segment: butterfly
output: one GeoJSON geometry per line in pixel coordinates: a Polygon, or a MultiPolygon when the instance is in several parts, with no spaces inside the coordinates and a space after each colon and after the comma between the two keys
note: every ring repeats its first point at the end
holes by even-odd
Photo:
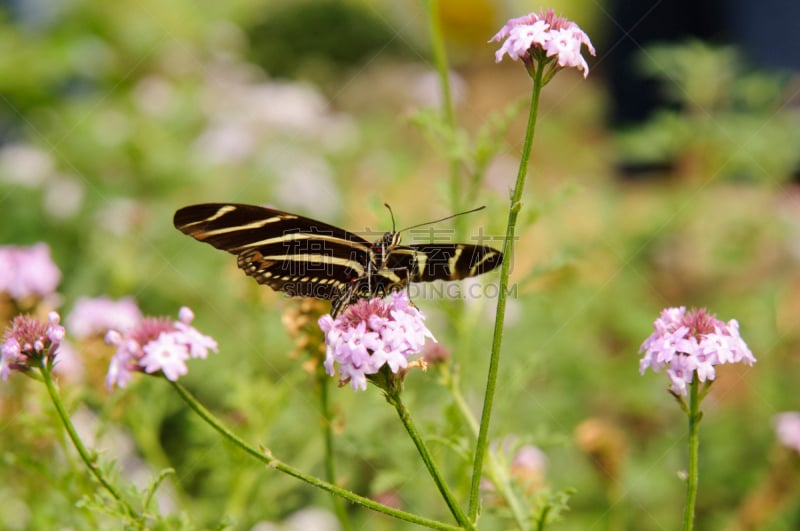
{"type": "Polygon", "coordinates": [[[208,203],[187,206],[176,211],[173,222],[176,228],[189,236],[237,256],[237,264],[247,275],[277,291],[293,296],[303,296],[332,301],[332,316],[336,316],[345,308],[359,299],[379,297],[408,286],[409,282],[425,282],[437,280],[459,280],[493,270],[502,263],[503,254],[490,246],[455,243],[400,244],[400,231],[391,230],[374,242],[336,226],[279,210],[253,205],[229,203],[208,203]]]}

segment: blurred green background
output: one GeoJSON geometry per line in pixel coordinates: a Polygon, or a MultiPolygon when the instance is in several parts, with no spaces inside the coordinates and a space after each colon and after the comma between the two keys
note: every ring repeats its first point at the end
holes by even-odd
{"type": "MultiPolygon", "coordinates": [[[[401,227],[448,215],[456,204],[489,207],[460,221],[464,235],[502,236],[528,109],[519,105],[471,196],[453,196],[447,157],[469,162],[467,140],[486,120],[529,96],[530,81],[518,62],[493,63],[497,45],[485,43],[508,18],[549,6],[582,26],[598,49],[588,81],[572,70],[560,73],[543,94],[512,274],[515,297],[511,300],[492,433],[496,440],[510,434],[540,447],[548,456],[547,482],[553,489],[577,489],[557,529],[676,529],[682,517],[686,419],[667,391],[665,375],[639,375],[637,351],[662,307],[704,306],[724,320],[736,318],[758,362],[753,368],[722,367],[703,409],[698,529],[725,529],[771,470],[775,449],[772,415],[800,407],[797,390],[800,373],[800,225],[798,79],[791,72],[764,68],[731,43],[680,38],[638,51],[635,67],[660,87],[664,107],[633,124],[614,121],[614,56],[620,31],[611,4],[574,0],[543,5],[520,1],[440,0],[439,12],[448,50],[459,135],[444,142],[430,113],[440,101],[423,2],[358,1],[100,2],[6,2],[0,11],[0,244],[48,243],[62,272],[63,315],[79,296],[134,296],[145,313],[175,316],[181,304],[194,309],[197,328],[219,340],[220,354],[191,363],[186,385],[241,435],[304,470],[322,475],[323,442],[316,394],[280,318],[288,301],[240,274],[232,257],[186,237],[172,227],[172,213],[183,205],[214,200],[271,205],[354,230],[389,231],[388,201],[401,227]],[[619,482],[609,518],[608,484],[573,436],[576,426],[589,419],[599,419],[621,431],[619,482]]],[[[71,408],[126,476],[140,478],[169,465],[177,469],[161,500],[163,512],[185,511],[191,527],[213,527],[226,520],[236,529],[285,520],[302,508],[331,508],[329,496],[249,460],[197,421],[166,383],[141,376],[126,390],[109,395],[101,386],[107,358],[86,359],[83,375],[61,383],[71,408]]],[[[74,505],[92,486],[63,440],[41,387],[16,377],[1,386],[0,529],[114,528],[102,515],[74,505]]],[[[340,422],[337,443],[339,477],[347,488],[447,522],[449,517],[409,440],[375,388],[358,394],[345,387],[331,393],[340,422]]],[[[415,300],[458,369],[464,396],[479,414],[495,309],[492,296],[455,301],[421,295],[415,300]]],[[[452,450],[468,435],[434,369],[408,377],[405,398],[463,499],[469,463],[452,450]]],[[[800,503],[795,493],[775,510],[762,529],[785,530],[800,528],[800,503]]],[[[365,510],[351,510],[356,529],[403,529],[409,526],[365,510]]],[[[488,530],[503,525],[489,508],[482,523],[488,530]]]]}

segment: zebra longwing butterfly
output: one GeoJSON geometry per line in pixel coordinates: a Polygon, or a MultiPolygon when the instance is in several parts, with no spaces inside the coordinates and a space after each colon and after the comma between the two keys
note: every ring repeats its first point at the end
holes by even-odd
{"type": "Polygon", "coordinates": [[[291,296],[305,296],[332,301],[332,315],[336,315],[348,305],[359,299],[380,296],[405,287],[410,282],[424,282],[436,280],[458,280],[493,270],[501,264],[503,256],[501,252],[489,246],[452,243],[440,243],[401,245],[399,231],[387,232],[374,243],[346,230],[308,218],[274,209],[244,204],[209,203],[186,206],[175,212],[174,226],[189,236],[236,255],[239,268],[258,282],[291,296]]]}

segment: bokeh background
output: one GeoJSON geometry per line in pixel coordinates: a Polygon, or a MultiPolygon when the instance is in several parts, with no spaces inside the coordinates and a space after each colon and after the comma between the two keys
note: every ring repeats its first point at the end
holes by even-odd
{"type": "MultiPolygon", "coordinates": [[[[220,353],[191,365],[185,384],[239,433],[302,469],[322,475],[323,440],[314,385],[281,320],[292,303],[240,274],[232,257],[184,236],[171,226],[175,209],[196,202],[225,201],[270,205],[358,231],[391,229],[386,201],[402,227],[452,214],[455,205],[488,209],[435,227],[438,238],[502,236],[525,125],[530,80],[518,62],[494,63],[495,45],[486,42],[509,17],[549,7],[582,26],[598,49],[587,81],[576,71],[563,71],[544,89],[512,274],[513,287],[491,437],[533,443],[547,455],[546,482],[553,490],[576,489],[556,529],[676,529],[682,518],[687,423],[660,374],[639,375],[637,351],[662,307],[704,306],[724,320],[735,318],[758,361],[754,367],[722,367],[703,408],[698,529],[735,529],[742,509],[773,473],[777,457],[773,415],[799,408],[800,349],[800,129],[796,6],[791,2],[635,2],[440,0],[437,9],[447,49],[458,135],[443,130],[439,84],[432,60],[429,21],[422,0],[183,1],[5,0],[0,10],[0,244],[47,243],[62,273],[60,311],[66,316],[79,296],[133,296],[146,314],[175,316],[181,304],[194,309],[197,328],[219,340],[220,353]],[[615,460],[600,472],[575,430],[589,420],[612,439],[615,460]]],[[[119,476],[140,481],[168,465],[178,470],[160,491],[161,511],[185,515],[189,528],[265,529],[311,516],[319,527],[332,510],[328,495],[250,461],[199,422],[164,382],[144,377],[110,395],[102,384],[111,351],[96,345],[77,345],[84,355],[61,383],[76,421],[117,464],[119,476]]],[[[39,385],[18,376],[0,385],[1,529],[113,529],[114,521],[74,504],[93,487],[70,450],[39,385]]],[[[447,521],[448,515],[408,438],[375,388],[358,394],[345,387],[332,393],[337,415],[337,463],[342,484],[360,493],[447,521]]],[[[479,280],[477,296],[452,300],[422,291],[415,298],[458,374],[464,398],[476,413],[480,412],[494,310],[495,273],[479,280]]],[[[409,376],[405,399],[462,497],[468,486],[468,434],[436,370],[409,376]]],[[[759,523],[761,530],[799,529],[800,508],[795,479],[759,523]]],[[[410,526],[367,511],[351,509],[355,529],[402,529],[410,526]]],[[[482,525],[502,529],[502,508],[487,507],[482,525]]]]}

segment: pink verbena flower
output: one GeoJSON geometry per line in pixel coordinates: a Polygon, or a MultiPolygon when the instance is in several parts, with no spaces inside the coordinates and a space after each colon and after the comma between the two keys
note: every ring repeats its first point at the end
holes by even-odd
{"type": "Polygon", "coordinates": [[[799,453],[800,453],[800,412],[784,412],[775,415],[774,420],[775,428],[778,440],[782,445],[799,453]]]}
{"type": "Polygon", "coordinates": [[[215,340],[200,333],[189,324],[195,317],[189,308],[183,306],[179,312],[179,321],[173,321],[166,317],[145,317],[132,328],[122,333],[111,329],[106,335],[106,342],[116,346],[117,350],[110,363],[106,379],[106,386],[110,391],[114,386],[125,387],[132,377],[133,372],[144,372],[150,374],[160,372],[169,380],[174,381],[188,372],[185,361],[191,358],[206,358],[209,350],[216,351],[218,346],[215,340]]]}
{"type": "Polygon", "coordinates": [[[46,298],[53,295],[61,277],[61,272],[50,257],[50,247],[44,243],[38,243],[29,247],[13,246],[0,246],[0,292],[4,292],[17,301],[30,297],[46,298]]]}
{"type": "Polygon", "coordinates": [[[547,467],[547,458],[545,453],[537,447],[529,444],[526,444],[518,449],[514,455],[511,463],[512,471],[516,471],[525,473],[530,472],[544,472],[547,467]]]}
{"type": "Polygon", "coordinates": [[[594,56],[596,52],[587,35],[576,23],[555,15],[553,9],[538,14],[531,13],[522,17],[510,19],[489,42],[499,42],[505,40],[496,53],[496,62],[500,62],[506,53],[513,60],[522,60],[529,70],[534,61],[544,61],[555,62],[554,71],[548,76],[548,80],[560,68],[573,67],[583,72],[584,77],[588,76],[589,68],[581,53],[582,46],[586,47],[590,54],[594,56]]]}
{"type": "Polygon", "coordinates": [[[4,332],[2,348],[2,358],[0,358],[0,375],[4,381],[12,371],[26,372],[31,368],[40,366],[43,360],[49,365],[54,363],[59,346],[65,335],[64,327],[59,324],[60,320],[59,314],[54,311],[49,313],[47,323],[43,322],[29,315],[20,315],[14,318],[10,327],[4,332]]]}
{"type": "Polygon", "coordinates": [[[77,300],[72,311],[66,320],[71,336],[81,339],[94,335],[104,335],[108,330],[112,329],[123,333],[133,328],[143,317],[138,307],[132,298],[125,297],[116,301],[104,296],[105,297],[92,298],[82,297],[77,300]]]}
{"type": "Polygon", "coordinates": [[[480,488],[484,495],[488,506],[505,506],[506,502],[499,493],[502,489],[498,490],[499,482],[505,483],[510,479],[520,491],[531,494],[547,486],[547,474],[548,460],[546,454],[537,447],[530,444],[523,444],[516,436],[510,435],[500,440],[490,442],[489,453],[494,463],[492,472],[481,478],[480,488]]]}
{"type": "Polygon", "coordinates": [[[370,300],[360,300],[335,319],[328,314],[321,317],[318,322],[325,335],[327,350],[324,364],[328,374],[333,376],[337,364],[342,384],[349,382],[353,390],[366,390],[368,376],[378,373],[384,365],[394,374],[407,367],[409,358],[421,351],[427,338],[435,339],[424,323],[424,315],[411,305],[405,292],[393,292],[388,301],[377,298],[370,300]]]}
{"type": "Polygon", "coordinates": [[[725,323],[703,309],[692,309],[688,313],[684,307],[665,309],[654,323],[655,332],[646,339],[640,348],[644,355],[640,361],[640,373],[644,373],[648,367],[657,372],[665,368],[671,382],[671,391],[677,395],[687,395],[687,386],[693,381],[695,373],[700,382],[714,381],[716,375],[715,366],[720,364],[741,362],[751,366],[756,360],[739,333],[738,323],[735,319],[725,323]]]}

